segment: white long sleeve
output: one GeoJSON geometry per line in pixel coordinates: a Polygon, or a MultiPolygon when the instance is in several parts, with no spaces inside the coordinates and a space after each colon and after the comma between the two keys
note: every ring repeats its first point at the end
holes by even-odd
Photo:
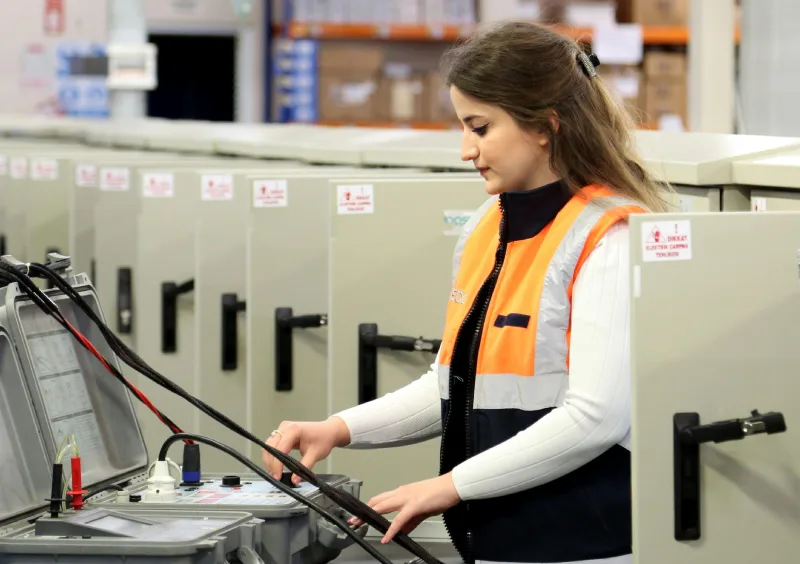
{"type": "Polygon", "coordinates": [[[349,448],[378,448],[418,443],[438,436],[442,433],[441,416],[441,404],[435,363],[431,366],[430,371],[415,381],[391,393],[364,404],[356,406],[335,415],[343,420],[349,429],[351,437],[349,448]]]}
{"type": "Polygon", "coordinates": [[[617,443],[627,444],[630,427],[630,409],[629,242],[628,223],[621,222],[610,230],[588,257],[575,283],[573,294],[569,377],[564,402],[537,422],[514,437],[458,465],[452,473],[456,489],[463,500],[499,497],[541,485],[560,477],[584,465],[617,443]]]}

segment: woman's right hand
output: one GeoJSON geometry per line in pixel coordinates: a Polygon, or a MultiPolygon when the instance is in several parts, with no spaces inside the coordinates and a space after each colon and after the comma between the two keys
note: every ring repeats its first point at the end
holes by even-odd
{"type": "MultiPolygon", "coordinates": [[[[278,430],[267,439],[266,444],[288,455],[294,449],[299,450],[302,456],[301,463],[311,470],[315,464],[329,456],[333,448],[347,446],[350,441],[350,432],[343,420],[335,416],[323,422],[295,422],[285,421],[279,426],[278,430]]],[[[283,464],[264,449],[262,455],[263,461],[268,472],[276,479],[280,479],[283,472],[283,464]]],[[[297,486],[301,480],[298,476],[292,475],[292,483],[297,486]]]]}

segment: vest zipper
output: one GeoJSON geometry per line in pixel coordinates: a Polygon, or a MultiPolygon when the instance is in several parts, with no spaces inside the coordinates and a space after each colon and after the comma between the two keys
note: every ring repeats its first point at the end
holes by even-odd
{"type": "MultiPolygon", "coordinates": [[[[466,317],[465,321],[475,314],[476,309],[480,306],[480,312],[472,338],[468,360],[468,369],[466,379],[463,383],[466,389],[465,400],[465,460],[472,457],[472,441],[470,423],[473,408],[474,390],[477,368],[478,354],[485,320],[488,310],[505,258],[507,246],[507,226],[504,194],[500,194],[499,207],[501,214],[501,219],[499,229],[499,241],[493,270],[484,282],[478,296],[482,300],[476,299],[466,317]]],[[[466,530],[466,546],[464,552],[456,547],[465,563],[470,564],[474,562],[474,547],[472,531],[469,525],[470,502],[465,502],[465,510],[467,517],[464,526],[466,530]]],[[[447,426],[453,410],[451,406],[445,419],[442,436],[446,436],[447,426]]],[[[460,331],[453,346],[454,354],[461,340],[462,333],[460,331]]],[[[445,528],[455,545],[455,539],[445,519],[445,528]]],[[[440,451],[440,466],[444,465],[444,447],[440,451]]],[[[451,377],[451,388],[450,399],[453,399],[451,377]]]]}

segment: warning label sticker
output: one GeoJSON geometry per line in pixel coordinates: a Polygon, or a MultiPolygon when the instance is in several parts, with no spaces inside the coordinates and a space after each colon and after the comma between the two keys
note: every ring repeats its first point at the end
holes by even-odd
{"type": "Polygon", "coordinates": [[[643,253],[643,259],[646,262],[692,260],[690,220],[677,220],[675,221],[647,222],[642,223],[643,253]]]}
{"type": "Polygon", "coordinates": [[[27,178],[28,174],[28,163],[26,158],[22,157],[13,157],[10,161],[10,176],[15,179],[23,179],[27,178]]]}
{"type": "Polygon", "coordinates": [[[253,182],[253,205],[255,208],[288,207],[287,180],[258,180],[253,182]]]}
{"type": "Polygon", "coordinates": [[[763,212],[767,211],[767,199],[764,197],[751,197],[751,211],[758,212],[763,212]]]}
{"type": "Polygon", "coordinates": [[[374,197],[372,185],[337,185],[338,205],[338,214],[370,214],[374,213],[374,197]]]}
{"type": "Polygon", "coordinates": [[[54,159],[33,159],[31,163],[31,178],[34,180],[45,180],[52,181],[57,179],[58,175],[58,161],[54,159]]]}
{"type": "Polygon", "coordinates": [[[170,173],[148,173],[143,175],[142,180],[142,193],[144,198],[170,198],[174,197],[174,175],[170,173]]]}
{"type": "Polygon", "coordinates": [[[100,172],[100,189],[104,191],[126,191],[130,189],[130,170],[127,168],[103,168],[100,172]]]}
{"type": "Polygon", "coordinates": [[[75,167],[75,186],[91,188],[96,187],[98,182],[97,167],[94,165],[88,165],[82,164],[75,167]]]}
{"type": "Polygon", "coordinates": [[[233,179],[231,175],[203,175],[201,179],[201,184],[202,200],[207,201],[224,201],[233,199],[233,179]]]}

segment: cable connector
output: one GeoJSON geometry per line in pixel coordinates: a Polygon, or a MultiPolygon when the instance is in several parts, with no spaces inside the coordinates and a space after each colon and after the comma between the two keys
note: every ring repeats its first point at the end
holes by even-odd
{"type": "Polygon", "coordinates": [[[83,489],[82,484],[81,462],[80,457],[73,457],[71,460],[71,475],[72,489],[66,493],[71,496],[71,507],[75,510],[80,511],[84,505],[84,496],[89,492],[83,489]]]}
{"type": "Polygon", "coordinates": [[[61,510],[62,504],[65,500],[61,497],[62,493],[61,491],[63,478],[63,466],[59,463],[54,463],[53,465],[51,491],[51,496],[45,500],[50,502],[49,509],[51,518],[57,518],[61,510]]]}
{"type": "Polygon", "coordinates": [[[200,444],[184,444],[183,451],[182,478],[182,485],[187,486],[195,486],[201,484],[201,467],[200,444]]]}
{"type": "Polygon", "coordinates": [[[168,461],[162,461],[160,460],[155,462],[152,475],[147,481],[147,487],[142,500],[143,503],[170,503],[176,501],[176,492],[175,488],[176,480],[171,475],[168,461]]]}

